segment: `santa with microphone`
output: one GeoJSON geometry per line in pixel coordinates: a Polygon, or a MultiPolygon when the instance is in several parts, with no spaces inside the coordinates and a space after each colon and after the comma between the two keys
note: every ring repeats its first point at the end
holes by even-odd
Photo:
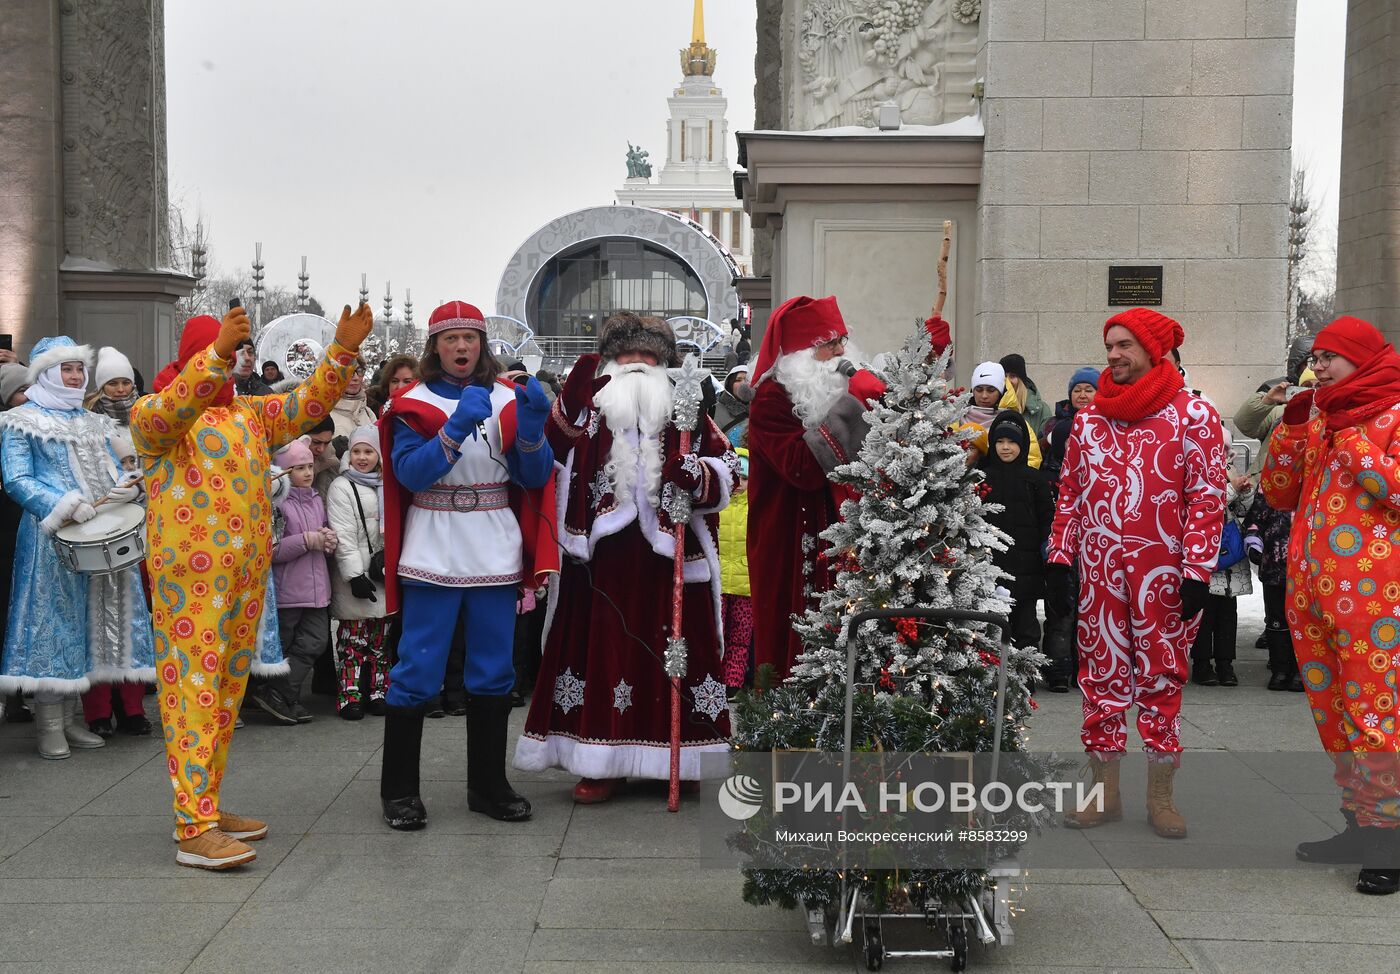
{"type": "Polygon", "coordinates": [[[885,384],[872,372],[859,366],[835,297],[790,299],[772,312],[751,376],[755,395],[750,407],[749,443],[750,457],[748,553],[754,616],[754,666],[771,663],[785,679],[802,647],[792,629],[790,617],[813,606],[830,581],[819,535],[838,518],[843,489],[828,478],[835,467],[854,459],[868,430],[864,412],[885,390],[885,384]]]}

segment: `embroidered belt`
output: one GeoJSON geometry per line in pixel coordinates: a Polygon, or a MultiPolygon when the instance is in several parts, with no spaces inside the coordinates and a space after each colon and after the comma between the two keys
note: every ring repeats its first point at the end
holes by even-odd
{"type": "Polygon", "coordinates": [[[497,510],[509,507],[509,484],[505,482],[495,483],[481,483],[469,485],[436,485],[414,493],[412,505],[427,510],[464,513],[468,512],[497,510]]]}

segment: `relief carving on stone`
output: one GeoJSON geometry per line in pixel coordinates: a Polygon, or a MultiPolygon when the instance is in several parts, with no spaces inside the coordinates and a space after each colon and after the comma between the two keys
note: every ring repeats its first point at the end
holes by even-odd
{"type": "Polygon", "coordinates": [[[796,0],[792,37],[800,77],[791,79],[791,128],[809,130],[848,125],[875,126],[875,109],[882,103],[893,102],[900,107],[903,124],[935,125],[972,113],[971,99],[965,98],[974,70],[980,0],[796,0]]]}
{"type": "Polygon", "coordinates": [[[61,7],[61,35],[64,167],[65,241],[69,255],[107,263],[121,270],[160,268],[168,253],[168,219],[166,201],[163,58],[163,16],[143,0],[86,0],[61,7]]]}

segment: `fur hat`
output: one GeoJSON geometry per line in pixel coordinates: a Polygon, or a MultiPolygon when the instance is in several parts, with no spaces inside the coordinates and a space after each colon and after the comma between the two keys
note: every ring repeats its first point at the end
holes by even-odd
{"type": "Polygon", "coordinates": [[[603,360],[612,360],[627,352],[644,352],[652,354],[660,365],[674,367],[680,365],[674,334],[668,324],[659,317],[641,316],[631,312],[620,312],[609,317],[602,326],[599,342],[599,354],[603,360]]]}
{"type": "Polygon", "coordinates": [[[27,377],[30,384],[36,382],[39,376],[48,369],[63,362],[76,361],[82,362],[86,370],[91,371],[93,360],[93,351],[90,345],[77,345],[69,336],[42,337],[33,347],[27,370],[27,377]]]}
{"type": "Polygon", "coordinates": [[[284,470],[288,470],[296,466],[312,464],[314,459],[309,446],[299,438],[288,444],[275,454],[273,458],[274,464],[284,470]]]}
{"type": "Polygon", "coordinates": [[[969,388],[975,389],[979,386],[989,386],[1001,391],[1005,389],[1005,371],[999,363],[990,361],[979,364],[973,371],[969,388]]]}
{"type": "Polygon", "coordinates": [[[94,387],[100,391],[107,382],[122,378],[135,382],[134,371],[128,358],[118,349],[107,345],[98,349],[93,378],[94,387]]]}
{"type": "Polygon", "coordinates": [[[0,366],[0,410],[8,408],[8,403],[15,393],[31,384],[27,377],[27,367],[19,363],[8,363],[0,366]]]}
{"type": "Polygon", "coordinates": [[[1128,309],[1113,316],[1106,321],[1104,328],[1105,339],[1109,329],[1120,325],[1130,331],[1148,353],[1154,366],[1184,341],[1184,331],[1178,322],[1152,309],[1138,307],[1128,309]]]}

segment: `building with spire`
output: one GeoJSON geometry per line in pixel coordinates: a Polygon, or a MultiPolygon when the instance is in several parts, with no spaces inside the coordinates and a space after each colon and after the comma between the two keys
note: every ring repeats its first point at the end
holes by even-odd
{"type": "Polygon", "coordinates": [[[668,211],[695,221],[727,249],[744,277],[751,272],[752,234],[741,201],[735,198],[728,126],[726,117],[727,101],[714,79],[717,52],[705,43],[703,0],[694,0],[691,43],[679,51],[682,79],[667,99],[669,114],[664,162],[655,180],[649,175],[630,176],[615,194],[616,202],[668,211]]]}

